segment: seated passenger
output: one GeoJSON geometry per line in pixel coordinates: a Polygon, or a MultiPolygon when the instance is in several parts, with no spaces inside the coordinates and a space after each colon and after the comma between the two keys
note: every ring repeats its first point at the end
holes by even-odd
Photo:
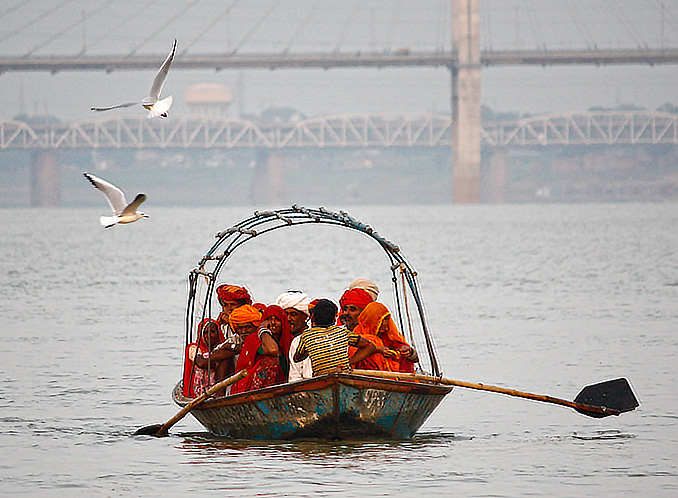
{"type": "Polygon", "coordinates": [[[358,317],[365,307],[370,303],[374,301],[372,295],[363,289],[355,288],[347,290],[343,293],[339,301],[340,305],[340,309],[339,320],[348,330],[353,331],[358,324],[358,317]]]}
{"type": "Polygon", "coordinates": [[[183,386],[183,395],[192,398],[200,396],[217,382],[225,378],[223,362],[210,357],[212,352],[223,340],[219,325],[215,320],[207,318],[198,325],[198,341],[187,345],[185,352],[183,386]]]}
{"type": "Polygon", "coordinates": [[[216,292],[217,297],[222,310],[217,320],[221,326],[224,337],[228,340],[234,339],[237,343],[237,339],[229,324],[229,318],[232,311],[236,308],[245,305],[252,305],[252,299],[248,291],[243,287],[227,284],[222,284],[217,287],[216,292]]]}
{"type": "Polygon", "coordinates": [[[229,326],[240,343],[243,344],[245,340],[251,333],[256,332],[261,322],[262,313],[258,309],[250,305],[244,305],[234,309],[230,314],[229,319],[229,326]]]}
{"type": "Polygon", "coordinates": [[[284,310],[290,324],[290,330],[292,337],[289,353],[289,367],[288,382],[311,378],[313,374],[310,358],[306,358],[300,362],[295,362],[293,357],[298,345],[302,333],[308,329],[308,324],[309,314],[308,307],[310,300],[305,292],[292,290],[282,294],[276,299],[276,304],[284,310]]]}
{"type": "Polygon", "coordinates": [[[417,351],[408,344],[398,329],[388,309],[381,303],[374,302],[367,305],[358,318],[359,323],[354,332],[372,342],[376,347],[376,352],[355,367],[359,369],[374,370],[381,370],[406,373],[414,373],[414,366],[418,359],[417,351]]]}
{"type": "Polygon", "coordinates": [[[314,376],[351,370],[351,365],[361,361],[375,351],[375,345],[343,327],[335,325],[337,310],[337,306],[331,301],[327,299],[321,299],[312,302],[309,306],[312,327],[303,333],[293,357],[294,361],[298,362],[310,356],[314,376]],[[349,358],[348,349],[349,345],[356,347],[357,351],[349,358]]]}
{"type": "Polygon", "coordinates": [[[266,307],[257,333],[250,333],[244,340],[243,349],[236,366],[236,372],[246,368],[249,375],[233,385],[230,394],[234,394],[284,383],[287,381],[288,369],[287,357],[289,350],[291,339],[289,323],[286,315],[282,308],[276,305],[266,307]]]}

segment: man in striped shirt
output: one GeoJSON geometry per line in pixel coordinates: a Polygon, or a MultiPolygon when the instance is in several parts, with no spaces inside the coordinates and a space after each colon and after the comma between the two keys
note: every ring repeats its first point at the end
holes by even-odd
{"type": "Polygon", "coordinates": [[[319,299],[309,305],[312,327],[302,334],[296,351],[294,355],[294,361],[298,362],[310,356],[314,376],[343,371],[350,371],[352,365],[364,359],[375,351],[375,347],[373,343],[341,326],[336,325],[337,306],[331,301],[327,299],[319,299]],[[348,352],[348,345],[358,348],[357,352],[349,359],[348,352]]]}

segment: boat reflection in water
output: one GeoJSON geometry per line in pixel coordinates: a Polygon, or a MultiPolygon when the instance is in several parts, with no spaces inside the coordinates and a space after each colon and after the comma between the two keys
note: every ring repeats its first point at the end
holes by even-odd
{"type": "MultiPolygon", "coordinates": [[[[349,373],[336,373],[300,381],[207,400],[193,408],[192,415],[214,435],[253,440],[280,440],[304,438],[335,439],[349,439],[378,436],[396,439],[406,439],[414,435],[453,387],[430,382],[387,379],[349,373]]],[[[377,242],[389,257],[396,304],[392,316],[414,344],[420,344],[427,354],[417,366],[418,372],[442,378],[431,335],[426,322],[415,273],[403,257],[398,246],[382,237],[372,228],[342,212],[333,212],[323,208],[309,209],[294,205],[288,209],[260,212],[216,235],[218,239],[189,275],[186,343],[194,341],[197,325],[206,317],[214,316],[211,297],[220,272],[233,252],[244,243],[273,230],[304,224],[332,225],[359,231],[377,242]],[[419,319],[411,320],[416,311],[419,319]]],[[[173,400],[182,408],[192,400],[183,396],[180,382],[173,391],[173,400]]]]}

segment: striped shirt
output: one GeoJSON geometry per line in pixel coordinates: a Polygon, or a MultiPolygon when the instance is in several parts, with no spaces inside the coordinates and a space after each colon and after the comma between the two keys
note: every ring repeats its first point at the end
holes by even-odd
{"type": "Polygon", "coordinates": [[[350,370],[348,351],[348,346],[356,346],[361,337],[341,326],[334,325],[329,327],[314,327],[302,333],[296,352],[302,356],[307,353],[310,358],[314,376],[325,374],[335,367],[340,366],[346,370],[350,370]]]}

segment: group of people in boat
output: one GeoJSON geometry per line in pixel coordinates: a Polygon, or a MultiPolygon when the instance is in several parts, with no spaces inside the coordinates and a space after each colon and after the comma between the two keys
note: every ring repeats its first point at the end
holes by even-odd
{"type": "Polygon", "coordinates": [[[254,303],[248,290],[242,286],[223,284],[216,287],[216,295],[222,310],[216,319],[206,318],[198,324],[197,340],[186,347],[184,362],[183,395],[192,398],[199,396],[218,382],[245,368],[249,374],[217,395],[235,394],[251,390],[353,369],[378,370],[412,373],[418,360],[417,351],[405,341],[387,307],[377,301],[379,288],[369,279],[356,279],[339,299],[339,306],[329,299],[312,299],[303,291],[289,291],[280,295],[274,304],[254,303]]]}

